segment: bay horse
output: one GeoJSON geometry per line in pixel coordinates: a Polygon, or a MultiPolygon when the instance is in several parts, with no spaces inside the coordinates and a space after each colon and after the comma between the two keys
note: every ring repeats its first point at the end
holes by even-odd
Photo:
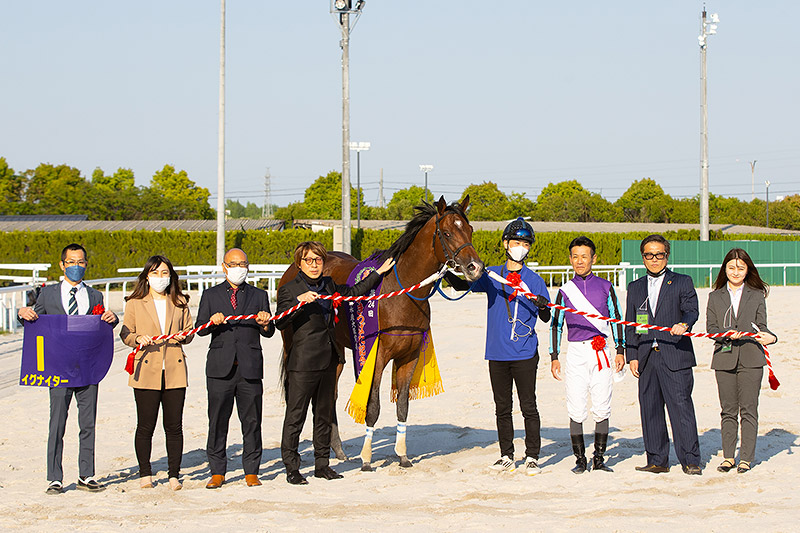
{"type": "MultiPolygon", "coordinates": [[[[473,282],[482,276],[485,266],[471,242],[473,230],[465,213],[469,203],[469,195],[459,203],[446,204],[443,196],[434,204],[424,203],[415,207],[415,216],[407,223],[405,231],[387,250],[381,251],[380,261],[392,256],[396,262],[395,271],[385,273],[380,293],[388,293],[417,283],[437,272],[446,264],[463,272],[468,281],[473,282]]],[[[371,471],[372,433],[380,411],[380,387],[383,370],[393,359],[396,371],[398,431],[395,446],[401,467],[412,467],[407,455],[405,433],[411,380],[419,358],[424,335],[430,328],[430,306],[427,299],[433,290],[433,285],[417,288],[409,294],[378,301],[379,339],[373,382],[370,390],[365,421],[367,432],[361,454],[363,471],[371,471]]],[[[340,252],[328,252],[322,275],[331,276],[336,283],[344,284],[359,261],[350,255],[340,252]]],[[[337,345],[353,349],[346,320],[340,319],[335,328],[337,345]]],[[[331,440],[331,446],[339,460],[348,459],[343,450],[334,412],[331,440]]],[[[293,263],[280,279],[279,287],[296,277],[299,268],[293,263]]],[[[292,343],[290,327],[282,331],[285,358],[292,343]]],[[[337,382],[344,366],[340,363],[337,372],[337,382]]],[[[280,372],[285,376],[284,364],[280,372]]]]}

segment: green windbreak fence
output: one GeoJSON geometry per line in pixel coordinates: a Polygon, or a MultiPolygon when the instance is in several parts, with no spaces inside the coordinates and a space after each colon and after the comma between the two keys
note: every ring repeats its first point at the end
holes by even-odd
{"type": "MultiPolygon", "coordinates": [[[[747,251],[758,269],[762,279],[771,285],[800,285],[800,266],[782,266],[789,264],[800,264],[800,241],[671,241],[669,268],[680,273],[690,275],[696,287],[709,287],[718,274],[724,256],[732,248],[741,248],[747,251]],[[681,267],[681,265],[711,265],[702,267],[681,267]],[[767,264],[782,265],[768,267],[767,264]]],[[[628,262],[633,266],[638,266],[632,276],[628,274],[628,282],[644,274],[644,270],[640,251],[640,240],[623,240],[621,250],[621,262],[628,262]]]]}

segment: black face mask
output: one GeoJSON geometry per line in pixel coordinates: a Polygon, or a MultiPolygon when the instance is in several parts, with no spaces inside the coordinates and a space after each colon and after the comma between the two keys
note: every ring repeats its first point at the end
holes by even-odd
{"type": "Polygon", "coordinates": [[[654,273],[649,270],[647,270],[647,272],[648,276],[656,278],[663,276],[667,269],[666,265],[662,270],[657,273],[654,273]]]}

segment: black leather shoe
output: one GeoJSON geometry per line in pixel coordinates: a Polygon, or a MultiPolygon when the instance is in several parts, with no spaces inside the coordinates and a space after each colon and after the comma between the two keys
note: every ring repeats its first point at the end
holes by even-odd
{"type": "Polygon", "coordinates": [[[77,488],[81,490],[84,490],[92,492],[97,492],[104,491],[106,487],[97,481],[92,477],[83,478],[79,477],[78,479],[77,488]]]}
{"type": "Polygon", "coordinates": [[[698,465],[690,464],[688,465],[683,465],[682,468],[684,473],[688,475],[702,475],[702,471],[700,467],[698,465]]]}
{"type": "Polygon", "coordinates": [[[315,477],[330,480],[343,478],[344,477],[333,470],[333,469],[328,466],[326,466],[319,468],[315,469],[314,475],[315,477]]]}
{"type": "Polygon", "coordinates": [[[51,481],[48,486],[46,490],[46,494],[50,495],[61,494],[63,491],[63,486],[62,482],[58,481],[51,481]]]}
{"type": "Polygon", "coordinates": [[[655,473],[656,474],[669,472],[669,467],[660,466],[652,464],[647,464],[646,466],[640,467],[635,467],[635,470],[645,472],[655,473]]]}
{"type": "Polygon", "coordinates": [[[288,472],[287,473],[287,482],[294,485],[305,485],[309,482],[302,476],[298,470],[293,470],[288,472]]]}

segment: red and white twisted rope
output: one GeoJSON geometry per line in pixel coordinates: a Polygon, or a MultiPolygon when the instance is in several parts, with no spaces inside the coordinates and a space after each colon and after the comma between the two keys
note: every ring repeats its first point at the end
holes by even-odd
{"type": "MultiPolygon", "coordinates": [[[[446,267],[443,268],[417,284],[395,291],[372,296],[342,296],[337,293],[330,295],[318,295],[318,299],[332,300],[334,311],[342,302],[363,301],[370,300],[377,301],[398,296],[411,292],[436,281],[444,275],[446,267]]],[[[187,331],[170,334],[164,334],[152,337],[151,342],[169,340],[179,337],[184,338],[197,333],[213,325],[211,320],[199,326],[187,331]]],[[[125,369],[129,374],[133,374],[135,355],[145,346],[139,343],[127,356],[125,369]]],[[[309,302],[301,302],[279,314],[271,316],[268,320],[273,321],[279,320],[298,310],[309,302]]],[[[256,319],[258,314],[251,314],[247,315],[233,315],[225,317],[224,321],[256,319]]]]}
{"type": "MultiPolygon", "coordinates": [[[[670,332],[672,328],[670,327],[646,324],[608,317],[598,314],[589,313],[564,306],[548,302],[546,306],[588,318],[595,319],[622,325],[648,329],[665,332],[670,332]]],[[[537,296],[519,285],[511,283],[510,281],[491,271],[487,271],[492,279],[509,286],[514,289],[516,293],[521,296],[537,296]]],[[[714,333],[685,331],[682,335],[689,337],[714,339],[733,336],[735,332],[714,333]]],[[[774,373],[770,357],[766,347],[763,347],[768,368],[770,387],[775,391],[780,384],[774,373]]],[[[744,336],[755,337],[760,333],[742,332],[744,336]]]]}

